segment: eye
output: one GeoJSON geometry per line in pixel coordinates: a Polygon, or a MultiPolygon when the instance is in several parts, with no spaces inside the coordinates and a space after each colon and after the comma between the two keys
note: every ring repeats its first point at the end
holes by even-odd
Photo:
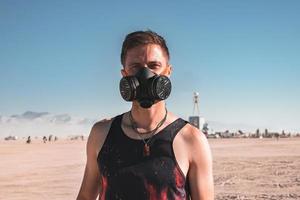
{"type": "Polygon", "coordinates": [[[152,63],[147,66],[151,69],[157,69],[161,67],[160,63],[152,63]]]}
{"type": "Polygon", "coordinates": [[[134,69],[135,69],[143,67],[144,65],[140,63],[133,63],[133,64],[129,66],[134,69]]]}
{"type": "Polygon", "coordinates": [[[130,72],[136,72],[140,67],[140,65],[138,64],[132,64],[134,65],[130,65],[128,68],[130,72]]]}
{"type": "Polygon", "coordinates": [[[135,69],[139,67],[139,65],[133,65],[129,68],[135,69]]]}

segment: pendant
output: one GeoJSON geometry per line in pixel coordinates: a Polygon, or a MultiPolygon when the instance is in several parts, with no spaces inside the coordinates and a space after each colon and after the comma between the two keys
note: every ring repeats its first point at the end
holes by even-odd
{"type": "Polygon", "coordinates": [[[143,154],[145,157],[150,155],[150,147],[147,143],[146,145],[145,143],[144,148],[143,154]]]}

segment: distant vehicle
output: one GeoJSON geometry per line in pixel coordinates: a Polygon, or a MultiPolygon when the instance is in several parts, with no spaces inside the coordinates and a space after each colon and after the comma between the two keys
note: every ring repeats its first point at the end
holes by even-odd
{"type": "Polygon", "coordinates": [[[16,136],[7,136],[9,137],[5,137],[4,140],[17,140],[19,138],[16,136]]]}
{"type": "Polygon", "coordinates": [[[219,138],[219,135],[217,134],[209,134],[208,133],[207,138],[219,138]]]}

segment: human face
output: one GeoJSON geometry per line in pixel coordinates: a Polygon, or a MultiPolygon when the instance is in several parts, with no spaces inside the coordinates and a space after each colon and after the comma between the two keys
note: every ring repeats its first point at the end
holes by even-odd
{"type": "Polygon", "coordinates": [[[135,75],[142,67],[146,67],[156,74],[169,76],[171,73],[172,68],[171,67],[168,63],[168,58],[167,56],[160,46],[155,44],[151,44],[147,45],[144,45],[138,46],[129,50],[128,51],[126,55],[125,61],[125,65],[124,65],[122,70],[121,71],[122,75],[125,76],[135,75]]]}

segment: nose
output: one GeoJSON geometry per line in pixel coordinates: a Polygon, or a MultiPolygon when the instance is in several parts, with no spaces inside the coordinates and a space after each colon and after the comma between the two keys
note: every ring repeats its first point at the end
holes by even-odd
{"type": "Polygon", "coordinates": [[[142,69],[147,69],[153,73],[156,74],[158,74],[146,64],[145,63],[142,67],[142,69]]]}
{"type": "Polygon", "coordinates": [[[148,68],[149,68],[147,64],[145,64],[141,67],[148,68]]]}
{"type": "Polygon", "coordinates": [[[141,70],[144,69],[142,70],[147,69],[153,72],[153,70],[146,64],[141,64],[138,69],[137,71],[141,70]]]}

